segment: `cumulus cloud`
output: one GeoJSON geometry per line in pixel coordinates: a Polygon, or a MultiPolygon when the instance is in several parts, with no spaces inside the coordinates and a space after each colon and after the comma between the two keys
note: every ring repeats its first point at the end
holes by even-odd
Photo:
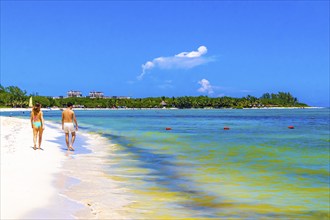
{"type": "Polygon", "coordinates": [[[201,86],[198,90],[198,92],[206,93],[211,94],[215,93],[214,92],[214,89],[215,87],[211,85],[211,84],[207,79],[203,79],[199,81],[198,80],[198,84],[202,85],[201,86]]]}
{"type": "Polygon", "coordinates": [[[169,57],[160,57],[156,58],[151,61],[147,61],[146,63],[142,65],[142,73],[137,77],[140,81],[143,78],[147,71],[148,71],[154,68],[167,69],[189,69],[209,62],[213,60],[212,59],[207,57],[203,57],[207,52],[207,48],[204,46],[200,46],[197,51],[186,52],[182,52],[173,56],[169,57]]]}
{"type": "Polygon", "coordinates": [[[183,52],[179,54],[175,55],[175,57],[184,57],[193,58],[202,56],[202,55],[207,53],[207,48],[204,46],[200,46],[197,51],[187,52],[183,52]]]}

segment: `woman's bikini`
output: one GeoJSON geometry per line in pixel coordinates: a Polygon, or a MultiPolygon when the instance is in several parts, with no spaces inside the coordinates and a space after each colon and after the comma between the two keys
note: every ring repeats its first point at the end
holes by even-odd
{"type": "Polygon", "coordinates": [[[38,115],[36,115],[33,117],[34,123],[33,121],[33,125],[37,128],[41,127],[42,123],[41,125],[41,121],[37,121],[40,119],[38,119],[38,115]]]}

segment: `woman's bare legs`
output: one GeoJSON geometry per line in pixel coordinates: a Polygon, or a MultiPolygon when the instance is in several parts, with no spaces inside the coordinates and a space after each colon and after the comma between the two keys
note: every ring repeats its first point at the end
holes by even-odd
{"type": "Polygon", "coordinates": [[[41,146],[42,141],[43,129],[42,127],[36,128],[37,127],[33,127],[33,137],[34,147],[33,147],[35,151],[37,148],[37,141],[38,143],[38,149],[42,149],[41,146]]]}
{"type": "Polygon", "coordinates": [[[41,127],[39,127],[38,129],[39,133],[38,131],[39,135],[39,141],[38,139],[39,143],[39,149],[42,149],[41,146],[43,132],[43,128],[41,127]]]}
{"type": "Polygon", "coordinates": [[[38,133],[38,129],[34,127],[33,128],[33,139],[34,145],[33,149],[36,150],[37,137],[38,133]]]}

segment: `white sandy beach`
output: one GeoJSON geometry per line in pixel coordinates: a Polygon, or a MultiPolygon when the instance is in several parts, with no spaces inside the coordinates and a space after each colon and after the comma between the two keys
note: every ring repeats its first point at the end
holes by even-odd
{"type": "Polygon", "coordinates": [[[45,150],[33,150],[32,128],[28,119],[1,116],[1,210],[1,219],[131,219],[134,214],[127,211],[123,208],[132,202],[126,194],[126,190],[106,176],[102,169],[104,158],[109,157],[103,152],[106,146],[110,150],[116,146],[108,143],[101,136],[79,132],[76,142],[78,150],[83,147],[92,151],[92,153],[84,154],[78,154],[65,150],[64,135],[58,125],[47,122],[43,137],[42,148],[45,150]],[[108,193],[104,194],[105,188],[108,193]],[[78,146],[83,144],[86,146],[78,146]]]}
{"type": "Polygon", "coordinates": [[[67,188],[71,187],[70,178],[64,174],[63,166],[67,160],[72,157],[65,151],[64,136],[59,126],[46,121],[46,128],[44,131],[42,145],[43,150],[34,150],[31,125],[29,120],[11,117],[5,117],[1,116],[1,183],[1,214],[0,219],[76,219],[76,213],[79,212],[85,217],[89,219],[94,217],[88,208],[79,202],[67,197],[64,192],[67,188]]]}
{"type": "Polygon", "coordinates": [[[55,174],[59,171],[65,156],[60,150],[60,146],[53,142],[55,138],[62,135],[59,130],[46,127],[44,134],[44,140],[42,144],[43,150],[33,150],[33,144],[31,124],[28,119],[22,119],[7,117],[1,117],[1,219],[22,219],[29,212],[42,206],[46,206],[50,200],[56,193],[56,189],[53,185],[55,174]]]}

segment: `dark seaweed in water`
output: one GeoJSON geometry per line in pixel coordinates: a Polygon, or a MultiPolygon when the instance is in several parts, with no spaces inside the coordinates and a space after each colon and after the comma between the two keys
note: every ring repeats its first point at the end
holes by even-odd
{"type": "Polygon", "coordinates": [[[150,149],[147,149],[136,146],[123,136],[114,135],[110,134],[101,134],[105,137],[111,139],[112,142],[119,144],[122,148],[121,152],[133,154],[135,159],[139,160],[139,167],[150,170],[152,171],[145,176],[144,177],[144,181],[156,182],[157,185],[164,187],[167,191],[176,192],[183,194],[183,196],[191,198],[190,202],[183,204],[178,204],[184,207],[188,208],[192,210],[199,211],[196,217],[208,217],[213,218],[217,217],[218,209],[213,207],[229,206],[226,204],[222,204],[218,202],[220,199],[210,195],[207,193],[197,188],[191,180],[185,178],[176,167],[177,165],[170,161],[176,160],[173,155],[165,154],[158,154],[154,152],[150,149]],[[208,206],[202,206],[199,202],[194,202],[194,198],[198,198],[198,200],[208,200],[208,206]]]}

